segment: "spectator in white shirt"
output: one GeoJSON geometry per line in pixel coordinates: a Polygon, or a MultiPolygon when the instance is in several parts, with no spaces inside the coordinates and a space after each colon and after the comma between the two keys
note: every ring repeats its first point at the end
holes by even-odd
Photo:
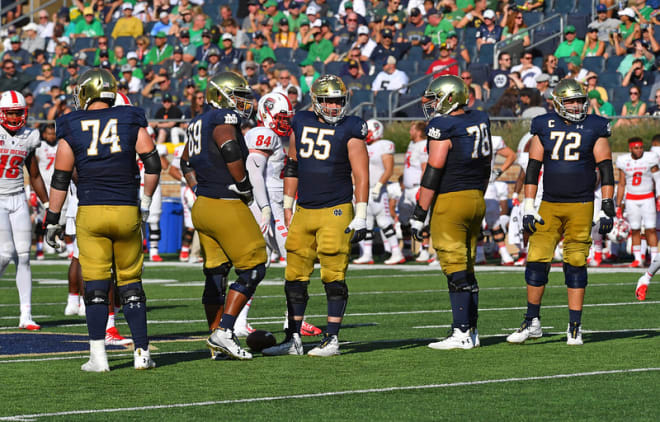
{"type": "Polygon", "coordinates": [[[396,58],[393,56],[389,56],[383,66],[383,70],[378,73],[372,85],[372,90],[375,96],[380,91],[398,91],[402,94],[405,94],[407,90],[407,86],[409,79],[405,72],[396,69],[396,58]]]}

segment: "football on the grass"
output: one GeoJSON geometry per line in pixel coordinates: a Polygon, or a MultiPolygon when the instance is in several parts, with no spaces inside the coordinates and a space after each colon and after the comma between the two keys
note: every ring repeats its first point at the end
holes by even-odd
{"type": "Polygon", "coordinates": [[[264,349],[276,345],[276,340],[273,334],[265,330],[256,330],[249,334],[246,339],[246,343],[251,350],[255,352],[260,352],[264,349]]]}

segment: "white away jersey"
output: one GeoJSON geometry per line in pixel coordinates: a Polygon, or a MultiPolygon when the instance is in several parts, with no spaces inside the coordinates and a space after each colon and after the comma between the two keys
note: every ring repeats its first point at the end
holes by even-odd
{"type": "MultiPolygon", "coordinates": [[[[174,156],[173,160],[171,164],[174,168],[181,169],[180,164],[183,153],[184,152],[185,144],[184,144],[177,146],[174,151],[174,156]]],[[[184,186],[187,184],[183,181],[180,183],[184,186]]]]}
{"type": "Polygon", "coordinates": [[[0,195],[6,195],[20,192],[24,190],[24,179],[23,175],[24,161],[41,143],[39,131],[22,127],[13,137],[4,127],[0,126],[0,195]]]}
{"type": "Polygon", "coordinates": [[[616,163],[616,167],[624,172],[626,183],[626,194],[642,195],[648,194],[653,192],[654,184],[651,171],[651,167],[658,166],[658,156],[652,152],[644,152],[642,156],[637,160],[633,159],[632,154],[623,154],[618,157],[616,163]]]}
{"type": "MultiPolygon", "coordinates": [[[[500,136],[491,136],[492,152],[492,159],[491,168],[495,168],[494,167],[496,156],[498,151],[506,147],[503,138],[500,136]]],[[[495,187],[495,182],[488,183],[488,185],[484,195],[484,199],[497,199],[499,200],[501,196],[495,187]]]]}
{"type": "Polygon", "coordinates": [[[410,189],[411,188],[418,187],[421,181],[422,173],[422,164],[424,164],[428,161],[427,142],[426,140],[416,142],[412,141],[409,143],[405,157],[403,175],[403,180],[404,188],[410,189]]]}
{"type": "Polygon", "coordinates": [[[654,153],[660,158],[660,146],[652,146],[650,150],[650,151],[654,153]]]}
{"type": "Polygon", "coordinates": [[[367,149],[369,157],[369,175],[370,187],[372,187],[378,183],[385,170],[383,165],[382,156],[386,154],[395,154],[395,149],[394,144],[392,141],[380,139],[367,145],[367,149]]]}
{"type": "Polygon", "coordinates": [[[283,172],[286,154],[284,150],[282,141],[280,136],[270,129],[263,126],[259,126],[249,130],[245,135],[245,139],[248,149],[254,149],[266,151],[272,151],[268,159],[266,173],[266,187],[269,189],[283,190],[283,172]]]}
{"type": "Polygon", "coordinates": [[[45,141],[41,141],[40,146],[35,151],[36,158],[37,156],[40,173],[46,187],[47,192],[49,192],[53,173],[54,171],[54,163],[58,144],[52,145],[45,141]]]}

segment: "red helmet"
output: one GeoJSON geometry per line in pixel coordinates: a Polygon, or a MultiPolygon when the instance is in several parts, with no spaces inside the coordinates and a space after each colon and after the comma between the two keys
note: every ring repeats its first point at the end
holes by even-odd
{"type": "Polygon", "coordinates": [[[27,115],[28,111],[25,99],[21,93],[17,91],[10,90],[3,92],[0,96],[0,124],[8,130],[13,131],[17,131],[23,127],[27,120],[27,115]]]}
{"type": "Polygon", "coordinates": [[[281,136],[286,136],[290,134],[291,130],[290,122],[293,116],[293,109],[288,97],[280,93],[273,93],[271,92],[261,97],[257,107],[259,119],[263,122],[264,126],[269,128],[277,134],[281,136]]]}

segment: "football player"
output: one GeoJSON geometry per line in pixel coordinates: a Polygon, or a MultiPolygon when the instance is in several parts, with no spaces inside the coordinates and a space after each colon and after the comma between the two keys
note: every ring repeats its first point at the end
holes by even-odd
{"type": "Polygon", "coordinates": [[[369,191],[369,160],[365,143],[368,124],[358,117],[345,115],[349,105],[349,94],[342,80],[335,75],[323,75],[312,84],[311,93],[313,111],[299,111],[293,118],[287,162],[284,171],[284,203],[285,223],[289,228],[286,244],[287,262],[285,273],[285,291],[289,321],[285,339],[281,344],[262,350],[265,355],[303,354],[300,332],[308,299],[308,284],[317,256],[321,266],[321,277],[327,296],[327,328],[321,343],[310,351],[307,355],[327,357],[340,354],[338,334],[347,303],[348,293],[345,277],[352,242],[358,242],[366,237],[367,202],[369,191]],[[355,182],[355,211],[351,202],[354,192],[351,173],[355,182]],[[294,216],[293,203],[297,192],[298,199],[294,216]]]}
{"type": "Polygon", "coordinates": [[[68,192],[74,166],[77,172],[78,204],[76,228],[80,262],[84,284],[87,325],[90,339],[90,360],[81,366],[82,371],[95,372],[109,371],[104,338],[108,318],[109,292],[112,287],[112,268],[114,263],[117,289],[135,345],[134,368],[142,370],[156,367],[150,356],[147,329],[146,296],[142,286],[142,272],[143,264],[141,223],[147,220],[151,198],[159,181],[161,166],[159,156],[152,139],[146,130],[147,124],[144,110],[133,106],[114,107],[117,85],[115,78],[106,69],[90,69],[82,75],[74,95],[77,110],[57,119],[56,125],[59,142],[51,185],[52,201],[46,215],[47,232],[46,241],[54,248],[63,229],[59,222],[61,207],[68,192]],[[143,195],[138,202],[139,174],[135,158],[137,152],[145,166],[145,183],[143,195]]]}
{"type": "Polygon", "coordinates": [[[38,164],[34,157],[34,150],[40,146],[39,131],[25,127],[28,111],[24,97],[20,92],[9,90],[0,94],[0,277],[12,259],[16,266],[16,285],[19,293],[20,311],[19,328],[35,331],[41,328],[31,317],[31,292],[32,282],[30,264],[30,251],[32,240],[32,229],[29,209],[24,189],[23,167],[28,169],[30,185],[44,206],[48,207],[48,194],[39,170],[38,164]]]}
{"type": "Polygon", "coordinates": [[[249,118],[252,111],[252,95],[246,80],[233,72],[220,72],[210,80],[206,93],[206,101],[213,107],[192,120],[187,129],[187,140],[180,164],[184,176],[198,196],[191,211],[193,223],[199,234],[204,260],[205,287],[202,298],[209,326],[213,332],[207,340],[207,346],[213,351],[233,359],[248,360],[253,356],[241,347],[234,332],[236,318],[265,275],[267,255],[265,241],[248,205],[253,201],[252,188],[245,165],[248,149],[241,131],[241,118],[249,118]],[[229,291],[225,296],[228,274],[233,264],[239,279],[229,286],[229,291]]]}
{"type": "MultiPolygon", "coordinates": [[[[633,137],[628,140],[629,154],[622,154],[617,159],[616,164],[619,174],[617,194],[617,205],[616,212],[619,219],[623,218],[625,205],[625,213],[632,230],[632,249],[634,260],[629,266],[637,268],[643,265],[642,254],[647,252],[641,249],[641,227],[644,226],[644,233],[651,252],[651,258],[655,259],[657,253],[656,220],[656,198],[660,193],[660,177],[658,156],[652,151],[645,152],[642,139],[638,137],[633,137]]],[[[660,208],[660,199],[657,203],[660,208]]]]}
{"type": "Polygon", "coordinates": [[[192,220],[191,211],[196,199],[196,195],[186,181],[181,172],[180,163],[181,157],[183,153],[185,145],[178,145],[174,151],[174,158],[171,165],[168,170],[169,174],[176,180],[181,180],[180,197],[183,209],[183,221],[184,225],[179,260],[182,262],[188,262],[190,257],[190,247],[193,240],[195,230],[192,220]]]}
{"type": "Polygon", "coordinates": [[[456,76],[446,75],[433,80],[424,93],[422,100],[423,109],[428,121],[427,132],[429,160],[421,180],[420,194],[411,221],[412,234],[419,239],[429,210],[433,206],[430,222],[433,242],[443,272],[447,278],[453,318],[451,334],[444,340],[428,344],[431,348],[440,350],[459,349],[469,349],[480,346],[477,329],[478,297],[478,285],[474,270],[476,245],[485,211],[484,193],[491,173],[492,149],[489,118],[483,111],[464,109],[468,102],[469,91],[464,81],[456,76]]]}
{"type": "Polygon", "coordinates": [[[394,226],[394,222],[389,212],[389,198],[386,187],[393,172],[395,147],[392,141],[382,139],[384,128],[381,122],[375,119],[371,119],[367,121],[368,130],[367,139],[367,149],[369,156],[370,197],[368,202],[367,217],[367,231],[366,238],[360,242],[361,256],[352,263],[357,264],[373,264],[372,247],[374,222],[379,226],[392,255],[383,263],[387,265],[393,265],[405,263],[405,258],[400,249],[394,226]]]}
{"type": "Polygon", "coordinates": [[[559,82],[553,92],[554,112],[533,118],[530,131],[533,136],[530,142],[529,161],[526,172],[523,226],[526,231],[531,232],[525,277],[527,285],[527,312],[520,328],[506,338],[509,343],[522,343],[528,339],[541,337],[540,307],[555,247],[563,235],[563,267],[568,294],[569,322],[567,332],[567,345],[582,345],[581,318],[585,290],[587,283],[587,258],[591,241],[590,237],[593,215],[594,189],[596,185],[596,167],[601,175],[602,207],[599,220],[601,234],[606,234],[612,229],[615,212],[613,197],[614,181],[610,147],[607,139],[611,134],[609,120],[595,115],[587,115],[588,102],[583,86],[571,78],[559,82]],[[536,211],[534,205],[540,167],[544,168],[544,192],[540,208],[536,211]]]}
{"type": "MultiPolygon", "coordinates": [[[[417,194],[419,190],[419,185],[427,164],[428,158],[426,137],[425,132],[426,128],[426,124],[420,121],[412,123],[410,129],[410,135],[411,139],[406,152],[403,171],[403,193],[398,204],[400,222],[403,240],[403,254],[407,259],[411,258],[413,254],[410,224],[410,218],[415,207],[417,194]]],[[[428,244],[423,244],[418,259],[420,262],[429,260],[428,244]]]]}

